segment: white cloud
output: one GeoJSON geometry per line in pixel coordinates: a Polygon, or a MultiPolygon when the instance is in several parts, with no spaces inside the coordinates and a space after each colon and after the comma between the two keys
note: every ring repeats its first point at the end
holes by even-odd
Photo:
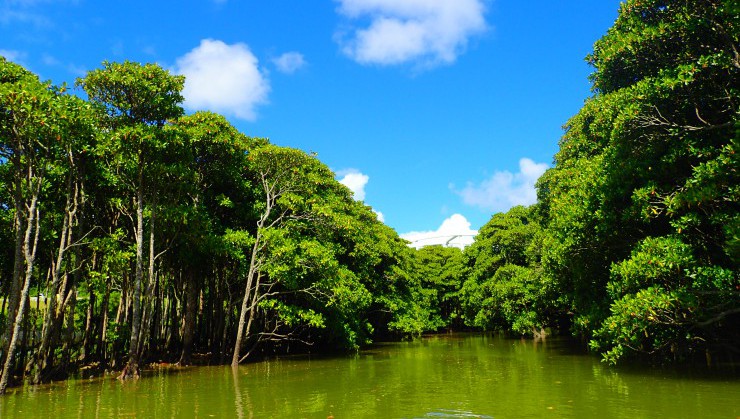
{"type": "Polygon", "coordinates": [[[433,231],[408,232],[400,235],[400,237],[411,242],[410,246],[417,248],[432,245],[441,245],[452,246],[462,248],[473,243],[474,237],[479,232],[476,230],[472,230],[470,222],[461,214],[454,214],[448,218],[445,219],[439,228],[433,231]]]}
{"type": "Polygon", "coordinates": [[[0,3],[0,24],[6,25],[18,23],[32,25],[37,29],[47,29],[53,26],[52,21],[47,17],[35,11],[41,9],[43,4],[55,2],[62,3],[69,3],[76,6],[77,1],[72,1],[68,2],[59,0],[5,0],[0,3]]]}
{"type": "Polygon", "coordinates": [[[376,214],[378,221],[381,221],[379,222],[383,223],[385,222],[385,218],[383,213],[379,211],[377,211],[373,209],[372,211],[376,214]]]}
{"type": "Polygon", "coordinates": [[[292,74],[306,65],[306,62],[303,55],[297,52],[288,52],[272,60],[275,65],[280,72],[288,74],[292,74]]]}
{"type": "Polygon", "coordinates": [[[486,9],[485,4],[488,0],[334,0],[339,2],[338,12],[352,21],[362,21],[369,18],[369,26],[360,28],[352,27],[348,33],[338,34],[337,38],[345,54],[361,64],[370,64],[390,65],[413,62],[429,65],[444,63],[452,63],[465,48],[470,38],[486,31],[487,27],[484,16],[486,9]]]}
{"type": "MultiPolygon", "coordinates": [[[[364,201],[366,196],[365,187],[369,181],[369,176],[362,173],[355,169],[348,169],[337,172],[337,175],[342,177],[338,181],[352,191],[354,199],[358,201],[364,201]]],[[[383,223],[386,221],[383,213],[374,209],[371,210],[376,214],[378,220],[383,223]]]]}
{"type": "Polygon", "coordinates": [[[175,72],[187,76],[183,92],[186,107],[192,110],[205,109],[247,120],[255,120],[257,115],[255,109],[258,105],[267,103],[270,86],[265,74],[259,67],[259,62],[246,44],[240,43],[229,45],[219,40],[203,39],[199,46],[177,59],[175,72]]]}
{"type": "Polygon", "coordinates": [[[497,211],[506,211],[515,205],[530,205],[535,203],[537,198],[535,187],[536,180],[550,167],[545,163],[536,163],[527,157],[519,160],[519,172],[514,174],[508,171],[495,172],[490,178],[485,180],[478,185],[469,184],[462,190],[457,192],[462,197],[465,204],[476,206],[488,210],[497,211]]]}
{"type": "Polygon", "coordinates": [[[365,197],[365,191],[364,189],[369,180],[370,177],[354,169],[349,169],[338,173],[342,177],[339,182],[348,187],[353,193],[354,198],[359,201],[364,201],[365,197]]]}

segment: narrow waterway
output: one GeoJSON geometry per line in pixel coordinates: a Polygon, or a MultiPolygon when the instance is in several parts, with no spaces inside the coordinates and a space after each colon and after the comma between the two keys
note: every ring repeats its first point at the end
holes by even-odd
{"type": "Polygon", "coordinates": [[[89,380],[72,380],[48,386],[19,389],[0,399],[0,418],[7,418],[267,418],[499,418],[737,418],[740,414],[740,381],[737,374],[681,369],[611,368],[600,363],[597,358],[574,351],[565,341],[554,339],[541,343],[523,340],[513,340],[491,335],[445,335],[426,338],[414,342],[383,344],[353,356],[329,358],[289,357],[242,366],[235,372],[229,367],[195,367],[177,371],[161,370],[135,382],[121,383],[112,378],[89,380]]]}

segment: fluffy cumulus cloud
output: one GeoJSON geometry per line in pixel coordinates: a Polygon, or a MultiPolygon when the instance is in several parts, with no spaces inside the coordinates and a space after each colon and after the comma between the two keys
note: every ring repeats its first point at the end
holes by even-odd
{"type": "Polygon", "coordinates": [[[432,245],[439,245],[452,246],[462,248],[473,243],[474,237],[479,231],[473,230],[469,221],[462,214],[454,214],[442,222],[438,229],[431,231],[426,231],[412,232],[401,234],[400,237],[409,241],[411,246],[417,248],[432,245]]]}
{"type": "Polygon", "coordinates": [[[283,73],[290,74],[294,73],[306,65],[305,57],[301,53],[295,52],[289,52],[283,54],[276,58],[272,60],[275,65],[279,71],[283,73]]]}
{"type": "Polygon", "coordinates": [[[369,22],[364,27],[351,26],[349,31],[336,35],[344,53],[359,63],[366,64],[393,65],[409,62],[415,62],[430,65],[442,63],[452,63],[465,48],[470,38],[486,31],[487,27],[484,16],[486,0],[336,0],[339,4],[338,12],[348,19],[351,24],[369,22]]]}
{"type": "Polygon", "coordinates": [[[267,102],[270,89],[270,84],[264,72],[260,69],[258,60],[246,44],[240,43],[230,45],[218,40],[206,39],[201,41],[200,45],[176,60],[175,72],[187,76],[183,92],[186,108],[193,110],[205,109],[247,120],[256,120],[256,107],[267,102]]]}
{"type": "Polygon", "coordinates": [[[497,212],[506,211],[515,205],[530,205],[536,203],[535,181],[547,170],[548,165],[544,163],[536,163],[527,157],[519,160],[519,173],[513,173],[506,171],[495,172],[491,177],[477,185],[470,183],[463,189],[457,192],[466,204],[497,212]]]}
{"type": "Polygon", "coordinates": [[[339,182],[348,187],[353,193],[354,198],[359,201],[365,201],[365,189],[370,177],[354,169],[338,172],[340,177],[339,182]]]}
{"type": "MultiPolygon", "coordinates": [[[[352,191],[354,199],[358,201],[364,201],[366,196],[365,191],[365,187],[369,181],[369,176],[362,173],[355,169],[346,169],[338,172],[339,182],[347,187],[352,191]]],[[[376,214],[377,218],[380,222],[385,222],[385,218],[383,213],[374,209],[371,210],[376,214]]]]}

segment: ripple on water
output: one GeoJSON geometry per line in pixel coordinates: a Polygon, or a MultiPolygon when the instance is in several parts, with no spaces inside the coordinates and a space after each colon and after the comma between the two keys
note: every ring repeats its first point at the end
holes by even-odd
{"type": "Polygon", "coordinates": [[[426,413],[424,417],[427,418],[473,418],[490,419],[494,417],[486,415],[478,414],[468,411],[445,409],[439,409],[432,412],[426,413]]]}

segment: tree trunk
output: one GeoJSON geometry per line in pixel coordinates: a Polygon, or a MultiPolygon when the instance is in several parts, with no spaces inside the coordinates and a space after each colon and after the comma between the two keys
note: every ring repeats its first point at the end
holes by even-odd
{"type": "Polygon", "coordinates": [[[72,229],[77,203],[77,189],[72,186],[72,175],[70,172],[67,182],[67,196],[56,260],[52,265],[51,274],[51,286],[48,292],[51,296],[44,319],[41,343],[35,359],[31,361],[36,363],[37,368],[33,380],[34,384],[41,382],[53,366],[53,354],[54,348],[52,344],[53,338],[56,334],[55,326],[62,323],[56,320],[64,313],[64,304],[57,308],[58,300],[57,296],[60,294],[61,276],[65,255],[71,241],[72,229]]]}
{"type": "Polygon", "coordinates": [[[107,340],[108,315],[111,287],[110,280],[106,277],[106,290],[101,303],[100,312],[100,320],[98,328],[100,332],[97,341],[97,348],[98,360],[103,364],[107,358],[106,350],[107,340]]]}
{"type": "Polygon", "coordinates": [[[150,342],[150,348],[156,348],[161,357],[162,352],[163,352],[161,347],[162,325],[161,318],[163,297],[161,283],[159,275],[154,275],[154,291],[152,295],[154,296],[153,303],[153,309],[150,322],[149,336],[150,342]]]}
{"type": "MultiPolygon", "coordinates": [[[[20,182],[18,181],[14,187],[15,212],[14,217],[15,244],[14,255],[14,264],[12,280],[6,300],[8,304],[7,311],[7,319],[12,319],[16,317],[18,308],[20,303],[22,285],[23,253],[23,248],[25,233],[23,218],[24,209],[21,201],[22,199],[20,182]]],[[[10,321],[7,323],[3,338],[3,353],[0,361],[4,361],[7,356],[13,332],[10,321]]]]}
{"type": "Polygon", "coordinates": [[[123,279],[122,283],[121,292],[119,298],[114,322],[117,324],[120,324],[124,321],[126,321],[126,317],[125,313],[127,310],[128,303],[129,285],[127,279],[127,275],[123,275],[123,279]]]}
{"type": "MultiPolygon", "coordinates": [[[[175,352],[179,339],[180,320],[177,315],[177,298],[174,284],[168,288],[169,299],[168,314],[169,332],[166,345],[168,352],[175,352]]],[[[180,278],[182,275],[180,272],[180,278]]]]}
{"type": "Polygon", "coordinates": [[[72,348],[76,347],[74,340],[74,330],[75,326],[74,322],[77,297],[76,287],[73,285],[65,299],[65,306],[69,305],[69,310],[65,311],[67,316],[64,331],[62,350],[61,370],[65,372],[69,370],[71,363],[71,354],[72,348]]]}
{"type": "MultiPolygon", "coordinates": [[[[255,286],[255,290],[253,293],[252,300],[249,309],[249,317],[246,328],[246,333],[245,331],[246,336],[249,336],[255,315],[256,307],[258,302],[260,282],[261,282],[261,273],[257,272],[257,280],[255,286]]],[[[249,354],[248,353],[245,357],[249,354]]]]}
{"type": "Polygon", "coordinates": [[[214,279],[211,285],[214,293],[213,297],[214,305],[212,314],[213,318],[213,325],[209,339],[210,340],[211,358],[213,362],[217,362],[221,357],[221,351],[223,342],[221,338],[223,336],[224,322],[225,315],[224,317],[223,301],[224,297],[223,292],[223,287],[220,286],[220,278],[214,269],[212,277],[214,279]]]}
{"type": "Polygon", "coordinates": [[[232,356],[231,367],[237,367],[240,361],[240,354],[243,341],[246,323],[246,319],[249,308],[253,280],[258,267],[257,266],[258,253],[261,244],[260,241],[261,235],[259,229],[262,223],[260,223],[253,248],[250,260],[250,267],[248,273],[243,300],[241,305],[240,314],[234,350],[232,356]]]}
{"type": "Polygon", "coordinates": [[[139,334],[137,351],[140,357],[146,352],[144,351],[147,340],[154,308],[152,298],[154,292],[155,282],[155,275],[154,271],[155,261],[155,254],[154,250],[155,246],[155,215],[153,208],[150,216],[149,235],[149,250],[147,284],[146,291],[142,296],[142,309],[141,324],[139,328],[139,334]]]}
{"type": "Polygon", "coordinates": [[[143,276],[143,205],[143,169],[142,156],[140,151],[139,160],[136,205],[136,260],[134,285],[133,294],[133,307],[131,333],[128,361],[118,378],[122,380],[133,379],[138,379],[140,374],[139,359],[139,339],[141,324],[141,300],[143,276]]]}
{"type": "Polygon", "coordinates": [[[38,186],[34,191],[28,210],[28,218],[23,242],[24,256],[26,266],[25,275],[20,297],[20,305],[14,317],[8,317],[14,320],[7,325],[10,332],[10,337],[5,359],[0,377],[0,394],[4,394],[7,387],[13,363],[14,354],[17,347],[20,331],[27,307],[29,289],[32,277],[39,235],[39,217],[37,205],[38,195],[40,186],[40,182],[38,186]],[[33,242],[31,238],[32,233],[34,235],[33,242]]]}
{"type": "Polygon", "coordinates": [[[91,283],[88,286],[88,293],[89,297],[88,302],[88,306],[86,312],[85,328],[83,334],[82,354],[81,355],[80,360],[84,362],[88,361],[93,351],[93,331],[95,322],[94,321],[94,309],[96,301],[95,293],[91,283]]]}
{"type": "Polygon", "coordinates": [[[26,361],[27,349],[28,348],[33,346],[33,337],[31,334],[35,331],[35,327],[31,323],[30,308],[30,295],[27,294],[25,303],[26,309],[26,314],[22,320],[21,331],[20,335],[22,339],[18,347],[19,359],[15,362],[14,367],[24,378],[25,376],[25,371],[20,370],[26,361]],[[28,342],[30,337],[30,343],[28,342]]]}
{"type": "Polygon", "coordinates": [[[191,356],[198,309],[197,304],[198,292],[194,272],[190,271],[187,273],[185,313],[183,326],[182,345],[182,349],[180,358],[177,364],[185,366],[191,364],[191,356]]]}

